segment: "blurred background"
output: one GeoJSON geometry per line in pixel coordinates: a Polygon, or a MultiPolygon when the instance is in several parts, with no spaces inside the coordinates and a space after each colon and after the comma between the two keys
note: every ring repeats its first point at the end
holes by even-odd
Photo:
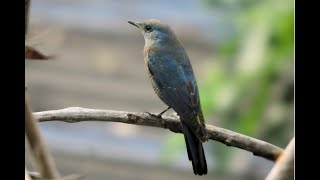
{"type": "MultiPolygon", "coordinates": [[[[154,1],[140,0],[120,0],[116,1],[106,0],[31,0],[29,28],[26,44],[31,45],[43,53],[56,56],[55,60],[43,61],[26,61],[26,82],[30,96],[33,111],[44,111],[76,106],[89,108],[158,113],[166,108],[153,91],[145,70],[142,53],[144,42],[142,35],[136,28],[126,22],[129,20],[138,21],[153,18],[159,19],[173,28],[187,51],[197,78],[202,106],[207,123],[225,128],[269,142],[282,148],[286,146],[294,135],[294,9],[293,0],[199,0],[187,0],[183,1],[173,0],[154,1]]],[[[228,147],[218,142],[210,141],[204,145],[209,169],[208,175],[202,177],[194,176],[191,164],[188,160],[182,133],[176,134],[163,129],[115,123],[85,122],[71,124],[60,122],[46,122],[40,124],[43,136],[61,174],[66,175],[73,173],[85,175],[85,179],[92,180],[113,179],[117,180],[174,179],[214,179],[218,180],[241,179],[264,179],[271,169],[274,163],[237,148],[228,147]]],[[[29,170],[33,169],[26,142],[26,163],[29,170]]],[[[173,113],[172,109],[166,115],[173,113]]]]}

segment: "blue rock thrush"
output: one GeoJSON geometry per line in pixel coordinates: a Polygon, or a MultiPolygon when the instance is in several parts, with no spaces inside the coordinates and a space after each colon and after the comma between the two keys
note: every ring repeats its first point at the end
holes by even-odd
{"type": "Polygon", "coordinates": [[[200,104],[197,84],[190,61],[184,49],[176,36],[170,27],[155,19],[152,19],[141,22],[137,22],[127,21],[131,24],[137,27],[141,30],[145,40],[145,44],[143,53],[145,62],[150,80],[155,91],[159,97],[167,106],[169,107],[157,116],[159,117],[171,107],[179,116],[181,121],[189,160],[192,162],[193,170],[195,175],[202,175],[207,174],[207,165],[202,143],[206,142],[208,138],[203,115],[200,104]]]}

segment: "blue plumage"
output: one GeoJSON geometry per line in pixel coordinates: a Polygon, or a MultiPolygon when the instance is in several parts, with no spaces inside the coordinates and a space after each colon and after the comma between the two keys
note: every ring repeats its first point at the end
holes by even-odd
{"type": "Polygon", "coordinates": [[[180,118],[186,143],[187,151],[189,160],[192,162],[193,170],[196,175],[202,175],[207,174],[207,165],[202,143],[208,140],[204,119],[201,108],[199,94],[197,85],[190,61],[184,49],[178,39],[170,28],[170,27],[157,20],[147,20],[140,23],[134,23],[129,21],[129,23],[134,25],[141,29],[145,39],[144,55],[144,59],[147,66],[149,76],[154,90],[162,101],[174,110],[176,111],[180,118]]]}

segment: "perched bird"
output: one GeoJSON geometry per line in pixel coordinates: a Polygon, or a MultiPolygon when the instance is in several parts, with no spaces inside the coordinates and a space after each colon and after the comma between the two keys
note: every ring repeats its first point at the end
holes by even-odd
{"type": "Polygon", "coordinates": [[[154,19],[150,19],[142,22],[137,22],[127,21],[131,24],[137,27],[141,30],[145,40],[145,44],[143,54],[148,74],[154,90],[159,97],[168,107],[168,108],[159,114],[158,117],[171,108],[177,113],[181,121],[189,160],[192,162],[193,170],[195,175],[203,175],[207,174],[207,165],[202,143],[206,142],[208,138],[203,115],[200,104],[197,84],[190,61],[183,47],[171,28],[167,25],[162,23],[158,20],[154,19]]]}

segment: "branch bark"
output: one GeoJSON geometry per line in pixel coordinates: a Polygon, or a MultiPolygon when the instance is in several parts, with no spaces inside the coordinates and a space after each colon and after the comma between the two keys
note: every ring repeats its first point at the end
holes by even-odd
{"type": "MultiPolygon", "coordinates": [[[[35,172],[28,172],[26,168],[25,173],[25,177],[28,178],[26,177],[30,178],[28,180],[45,180],[45,178],[42,178],[40,174],[41,173],[35,172]]],[[[86,176],[82,175],[73,174],[63,177],[55,179],[49,179],[52,180],[79,180],[84,178],[86,176]]],[[[26,180],[28,179],[24,179],[26,180]]]]}
{"type": "Polygon", "coordinates": [[[50,179],[57,178],[59,177],[59,175],[54,162],[51,157],[46,148],[40,132],[40,128],[38,126],[37,122],[34,118],[30,108],[29,101],[29,99],[26,92],[25,94],[25,130],[28,141],[30,146],[31,152],[32,153],[36,163],[35,163],[42,177],[50,179]]]}
{"type": "Polygon", "coordinates": [[[267,180],[293,180],[294,178],[294,151],[295,143],[295,139],[294,136],[288,145],[285,150],[279,157],[276,162],[276,163],[270,172],[266,179],[267,180]]]}
{"type": "MultiPolygon", "coordinates": [[[[63,109],[39,112],[33,113],[39,122],[56,121],[62,121],[70,123],[74,123],[84,121],[97,121],[118,122],[130,124],[148,126],[161,128],[168,129],[176,133],[182,133],[182,129],[180,121],[178,117],[168,117],[158,118],[151,116],[146,113],[129,112],[121,111],[104,110],[94,109],[90,109],[78,107],[72,107],[63,109]]],[[[278,157],[283,151],[283,149],[263,141],[244,135],[221,128],[210,125],[206,125],[208,133],[210,139],[220,142],[228,146],[236,147],[253,153],[253,155],[263,157],[270,160],[275,161],[278,157]]]]}
{"type": "Polygon", "coordinates": [[[25,167],[25,180],[31,180],[30,175],[29,177],[29,173],[25,167]]]}

